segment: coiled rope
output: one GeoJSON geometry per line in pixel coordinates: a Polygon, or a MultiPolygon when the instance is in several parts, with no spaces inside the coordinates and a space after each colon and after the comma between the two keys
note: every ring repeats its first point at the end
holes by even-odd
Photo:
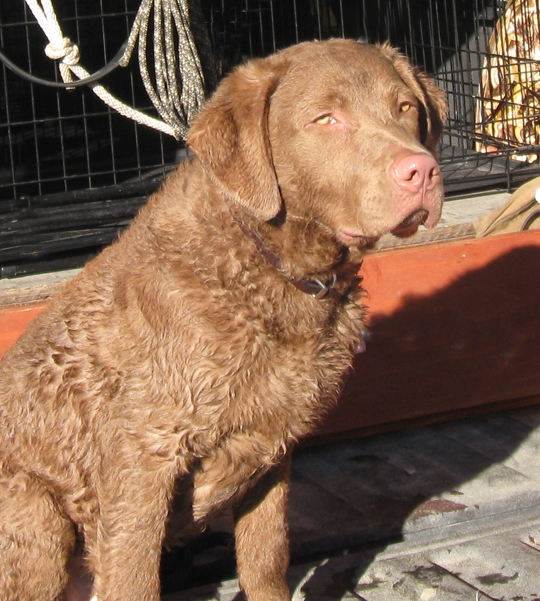
{"type": "Polygon", "coordinates": [[[80,65],[80,48],[62,33],[51,0],[25,0],[49,41],[45,49],[46,56],[58,62],[61,76],[67,87],[71,84],[87,84],[103,102],[125,117],[179,139],[185,138],[192,119],[204,101],[205,93],[205,84],[203,71],[190,25],[189,0],[142,0],[129,37],[120,60],[115,60],[97,73],[92,75],[80,65]],[[112,95],[95,81],[112,70],[117,63],[124,67],[128,65],[137,42],[140,73],[146,90],[162,121],[152,117],[127,105],[112,95]],[[153,11],[153,38],[155,77],[151,77],[148,67],[148,30],[153,11]]]}
{"type": "Polygon", "coordinates": [[[173,130],[175,137],[185,138],[189,124],[204,101],[204,75],[193,36],[191,32],[188,4],[186,0],[143,0],[136,17],[121,64],[127,66],[138,39],[138,56],[141,76],[148,95],[162,118],[173,130]],[[154,58],[156,86],[152,83],[147,64],[147,48],[148,26],[153,7],[154,11],[154,58]],[[175,31],[177,35],[177,53],[175,46],[175,31]],[[178,80],[178,73],[182,73],[182,78],[178,80]]]}

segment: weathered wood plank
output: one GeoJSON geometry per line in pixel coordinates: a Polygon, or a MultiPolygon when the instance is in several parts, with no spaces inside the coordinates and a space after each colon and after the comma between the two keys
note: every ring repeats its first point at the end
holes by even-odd
{"type": "Polygon", "coordinates": [[[462,581],[482,592],[489,599],[534,599],[540,595],[540,553],[520,542],[512,535],[484,538],[459,545],[451,546],[429,554],[431,563],[458,577],[462,581]]]}
{"type": "MultiPolygon", "coordinates": [[[[536,429],[531,431],[530,426],[517,420],[508,421],[511,416],[502,416],[498,413],[481,419],[464,421],[459,428],[442,428],[448,436],[470,448],[485,455],[492,460],[500,461],[513,470],[540,482],[540,431],[536,429]]],[[[540,421],[528,421],[532,425],[540,426],[540,421]]],[[[533,412],[528,412],[530,418],[533,412]]]]}

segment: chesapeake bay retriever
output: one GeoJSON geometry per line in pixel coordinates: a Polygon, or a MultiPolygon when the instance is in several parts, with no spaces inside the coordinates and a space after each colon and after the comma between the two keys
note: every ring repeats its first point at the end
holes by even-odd
{"type": "Polygon", "coordinates": [[[193,125],[187,141],[195,156],[185,161],[150,200],[127,231],[70,282],[6,355],[0,367],[0,600],[5,601],[46,601],[64,598],[70,560],[76,541],[84,546],[84,560],[93,577],[92,597],[100,601],[156,601],[160,596],[159,563],[167,525],[181,538],[193,535],[218,509],[233,506],[238,571],[241,585],[250,601],[284,601],[290,597],[284,578],[288,563],[286,505],[289,457],[297,440],[309,433],[334,402],[355,350],[361,349],[364,312],[357,274],[365,249],[384,233],[409,234],[422,222],[432,227],[440,217],[442,182],[434,155],[446,109],[443,96],[432,80],[387,45],[377,47],[344,40],[305,43],[239,67],[222,82],[193,125]]]}

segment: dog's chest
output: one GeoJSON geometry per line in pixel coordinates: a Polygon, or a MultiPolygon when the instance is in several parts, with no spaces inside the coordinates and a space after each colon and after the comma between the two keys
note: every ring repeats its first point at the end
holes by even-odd
{"type": "MultiPolygon", "coordinates": [[[[194,407],[193,420],[196,432],[209,433],[212,444],[221,438],[222,433],[260,431],[283,444],[306,434],[335,401],[343,376],[350,364],[355,342],[361,334],[361,309],[355,305],[350,312],[344,311],[342,316],[331,320],[322,313],[320,318],[308,318],[299,311],[267,311],[256,319],[237,310],[226,319],[215,320],[215,312],[205,328],[198,328],[199,340],[189,348],[189,360],[182,370],[182,385],[188,389],[194,407]]],[[[308,298],[309,302],[318,303],[315,299],[308,298]]]]}
{"type": "MultiPolygon", "coordinates": [[[[201,403],[196,414],[196,422],[206,423],[206,434],[211,436],[211,423],[215,426],[213,439],[199,440],[210,445],[198,464],[194,475],[193,516],[195,522],[203,521],[212,513],[242,497],[262,475],[278,463],[299,439],[311,431],[334,402],[339,390],[343,374],[349,364],[350,354],[334,337],[315,334],[304,341],[295,340],[295,344],[280,345],[281,352],[273,354],[272,361],[265,361],[260,364],[256,352],[243,357],[244,365],[237,373],[237,386],[234,391],[222,390],[221,397],[226,401],[218,405],[201,403]]],[[[219,382],[213,391],[219,393],[219,382]]],[[[259,353],[266,355],[262,348],[259,353]]]]}
{"type": "MultiPolygon", "coordinates": [[[[350,353],[335,340],[314,335],[302,345],[297,338],[295,344],[280,346],[281,352],[273,354],[272,361],[259,362],[258,356],[253,350],[249,357],[244,356],[245,365],[236,373],[237,381],[232,391],[229,384],[220,392],[219,382],[213,389],[225,401],[218,405],[201,403],[196,412],[196,423],[206,423],[206,439],[199,442],[209,445],[197,466],[194,480],[193,517],[197,523],[222,507],[241,498],[261,476],[283,459],[300,438],[310,433],[335,401],[340,387],[343,374],[349,365],[350,353]]],[[[262,348],[259,353],[266,355],[262,348]]]]}

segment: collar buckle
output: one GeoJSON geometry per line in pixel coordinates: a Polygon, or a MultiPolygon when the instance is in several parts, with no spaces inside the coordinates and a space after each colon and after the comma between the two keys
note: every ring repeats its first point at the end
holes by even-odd
{"type": "Polygon", "coordinates": [[[336,274],[334,274],[332,279],[330,282],[325,284],[321,280],[317,278],[312,281],[318,285],[320,289],[317,293],[311,294],[315,299],[319,300],[326,297],[333,290],[337,280],[336,274]]]}

